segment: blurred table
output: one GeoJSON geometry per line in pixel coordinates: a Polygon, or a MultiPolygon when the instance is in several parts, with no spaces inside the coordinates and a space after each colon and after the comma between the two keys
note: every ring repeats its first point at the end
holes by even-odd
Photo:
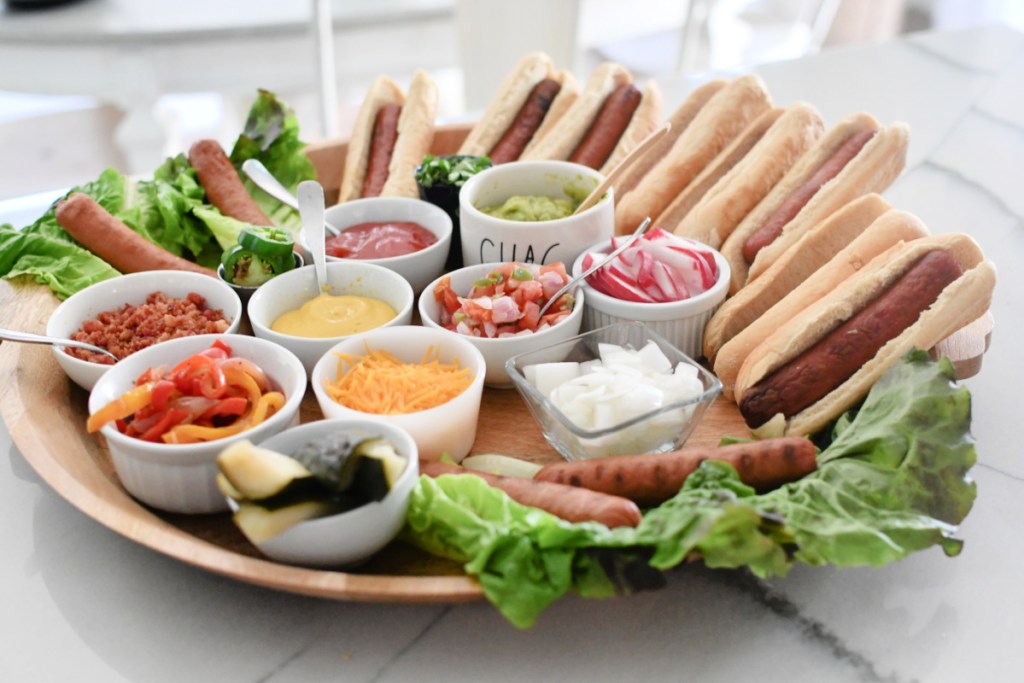
{"type": "MultiPolygon", "coordinates": [[[[121,108],[126,114],[115,135],[132,173],[149,173],[165,158],[164,133],[153,111],[158,98],[167,93],[219,92],[232,101],[251,102],[258,87],[280,92],[317,92],[317,63],[311,1],[249,0],[243,3],[202,0],[86,0],[30,11],[0,7],[0,85],[0,90],[53,95],[88,95],[121,108]]],[[[371,2],[338,2],[332,3],[338,78],[345,78],[372,66],[375,74],[407,66],[410,50],[428,66],[455,63],[451,0],[375,0],[371,2]],[[366,54],[372,55],[373,65],[366,63],[366,54]]]]}
{"type": "MultiPolygon", "coordinates": [[[[889,43],[839,49],[800,60],[757,67],[778,104],[804,99],[818,106],[830,124],[851,111],[866,110],[883,121],[906,120],[913,130],[908,171],[885,195],[892,204],[921,216],[934,232],[969,231],[1001,269],[994,304],[995,334],[980,374],[970,380],[979,462],[973,470],[979,497],[958,535],[967,541],[960,557],[948,558],[936,547],[879,569],[796,568],[786,578],[760,582],[743,572],[688,566],[672,572],[665,590],[605,601],[564,598],[543,614],[532,631],[517,632],[486,602],[450,606],[341,603],[273,592],[197,570],[125,540],[80,513],[41,482],[0,426],[0,451],[9,457],[0,475],[0,541],[6,557],[0,565],[0,627],[5,635],[0,681],[25,681],[405,681],[672,680],[788,682],[795,681],[1017,681],[1024,666],[1024,585],[1019,578],[1024,556],[1024,459],[1019,456],[1020,389],[1024,376],[1018,349],[1024,273],[1014,261],[1024,253],[1024,194],[1019,189],[1024,146],[1024,35],[997,26],[946,34],[921,34],[889,43]]],[[[700,78],[665,83],[668,106],[675,106],[700,78]]]]}

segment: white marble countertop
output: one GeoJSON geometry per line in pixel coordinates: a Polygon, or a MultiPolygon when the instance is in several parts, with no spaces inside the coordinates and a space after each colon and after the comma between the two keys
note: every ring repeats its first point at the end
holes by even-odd
{"type": "MultiPolygon", "coordinates": [[[[542,615],[533,629],[519,632],[486,602],[446,606],[342,603],[278,593],[203,572],[132,543],[90,520],[42,483],[0,426],[0,453],[8,453],[8,466],[0,469],[0,581],[1,681],[291,681],[502,680],[1015,681],[1024,669],[1024,582],[1024,461],[1015,442],[1024,372],[1016,342],[1024,283],[1012,255],[1024,255],[1024,161],[1024,35],[995,26],[948,34],[922,34],[891,43],[841,49],[796,61],[757,67],[779,104],[802,98],[817,105],[830,123],[855,110],[867,110],[884,122],[906,120],[913,130],[908,171],[885,195],[892,204],[920,215],[934,232],[965,231],[973,234],[1001,270],[994,303],[995,334],[980,375],[966,382],[973,394],[974,434],[978,443],[977,502],[958,534],[967,542],[960,556],[948,559],[937,547],[880,569],[797,568],[785,578],[762,583],[744,573],[688,566],[672,572],[665,590],[604,601],[564,598],[542,615]]],[[[693,83],[665,84],[669,104],[674,104],[693,83]]]]}

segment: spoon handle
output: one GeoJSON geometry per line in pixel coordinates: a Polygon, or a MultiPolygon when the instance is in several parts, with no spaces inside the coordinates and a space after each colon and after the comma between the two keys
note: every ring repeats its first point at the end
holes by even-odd
{"type": "Polygon", "coordinates": [[[653,145],[671,130],[671,122],[666,122],[656,129],[645,138],[610,171],[603,182],[594,189],[575,210],[574,214],[580,213],[588,209],[598,201],[622,174],[626,170],[636,161],[645,155],[653,145]]]}
{"type": "MultiPolygon", "coordinates": [[[[271,196],[292,209],[299,210],[299,204],[297,199],[266,167],[263,163],[256,159],[248,159],[242,163],[242,170],[255,185],[271,196]]],[[[340,231],[329,223],[325,223],[325,228],[330,234],[337,235],[340,231]]]]}
{"type": "Polygon", "coordinates": [[[297,189],[297,195],[302,221],[302,234],[313,260],[319,291],[326,292],[328,287],[326,266],[324,215],[325,208],[324,191],[319,182],[310,180],[301,182],[297,189]]]}
{"type": "Polygon", "coordinates": [[[84,349],[104,354],[116,360],[116,356],[107,350],[89,343],[68,339],[61,339],[47,336],[2,328],[0,328],[0,340],[7,341],[24,343],[37,344],[84,349]]]}
{"type": "Polygon", "coordinates": [[[651,224],[651,218],[647,217],[630,236],[625,239],[610,253],[579,275],[571,279],[551,297],[547,301],[541,309],[538,316],[542,318],[548,308],[563,295],[583,280],[610,262],[621,253],[646,231],[647,227],[651,224]]]}

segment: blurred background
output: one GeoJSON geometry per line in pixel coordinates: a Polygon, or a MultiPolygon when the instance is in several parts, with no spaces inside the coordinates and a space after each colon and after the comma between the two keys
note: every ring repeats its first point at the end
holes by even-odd
{"type": "Polygon", "coordinates": [[[608,59],[623,63],[639,78],[697,78],[706,71],[742,71],[750,64],[797,58],[810,53],[924,30],[949,30],[1000,21],[1024,32],[1024,3],[1016,0],[513,0],[204,0],[0,0],[0,150],[0,201],[89,181],[110,165],[131,173],[148,174],[168,155],[184,151],[193,140],[211,136],[230,147],[258,88],[273,90],[296,110],[305,141],[347,134],[368,85],[383,72],[404,83],[416,67],[429,70],[438,83],[442,98],[439,115],[444,122],[468,119],[487,105],[503,76],[526,51],[541,49],[582,78],[597,64],[608,59]]]}

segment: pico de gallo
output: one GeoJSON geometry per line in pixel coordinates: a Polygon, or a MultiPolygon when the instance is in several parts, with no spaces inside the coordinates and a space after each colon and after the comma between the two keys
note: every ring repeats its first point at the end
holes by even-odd
{"type": "Polygon", "coordinates": [[[282,392],[273,390],[265,373],[250,360],[233,355],[229,345],[218,339],[208,348],[185,359],[169,370],[164,366],[148,369],[137,378],[134,387],[88,417],[87,432],[94,433],[113,420],[121,434],[147,441],[173,444],[204,442],[233,435],[255,426],[271,416],[283,407],[285,398],[282,392]]]}
{"type": "Polygon", "coordinates": [[[468,292],[461,293],[453,291],[449,276],[444,276],[432,292],[439,305],[439,323],[447,329],[469,336],[495,338],[534,333],[554,325],[570,315],[576,302],[571,294],[564,294],[540,317],[540,310],[569,280],[564,264],[560,262],[544,265],[510,262],[499,266],[482,279],[475,281],[468,292]]]}

